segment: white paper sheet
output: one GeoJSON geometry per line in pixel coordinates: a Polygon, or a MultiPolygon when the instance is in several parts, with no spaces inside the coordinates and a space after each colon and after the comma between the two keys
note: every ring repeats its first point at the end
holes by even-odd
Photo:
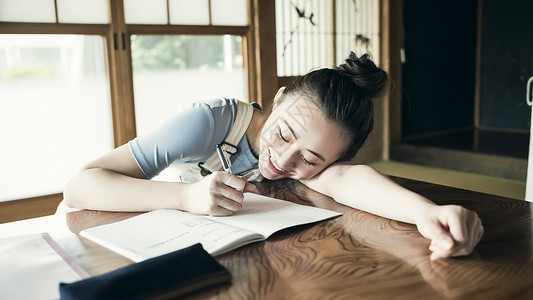
{"type": "Polygon", "coordinates": [[[31,234],[0,239],[0,299],[23,299],[27,300],[36,299],[59,299],[59,282],[70,283],[90,276],[78,265],[71,258],[47,233],[40,233],[38,234],[31,234]]]}

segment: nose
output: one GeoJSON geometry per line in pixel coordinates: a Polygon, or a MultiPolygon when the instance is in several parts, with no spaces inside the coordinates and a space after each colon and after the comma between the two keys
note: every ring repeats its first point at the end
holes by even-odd
{"type": "Polygon", "coordinates": [[[286,171],[293,171],[293,170],[295,166],[295,161],[296,151],[292,150],[291,147],[287,147],[283,149],[278,149],[277,154],[277,159],[276,161],[278,165],[278,167],[286,171]]]}

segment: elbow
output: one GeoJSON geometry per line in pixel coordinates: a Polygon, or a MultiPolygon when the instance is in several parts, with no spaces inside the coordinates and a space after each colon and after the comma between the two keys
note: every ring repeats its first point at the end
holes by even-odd
{"type": "Polygon", "coordinates": [[[70,207],[75,207],[74,194],[72,186],[72,179],[67,182],[63,189],[63,200],[66,205],[70,207]]]}
{"type": "Polygon", "coordinates": [[[78,208],[82,209],[83,208],[81,204],[78,200],[77,192],[78,188],[79,180],[78,178],[79,174],[77,174],[69,180],[66,184],[63,189],[63,200],[65,204],[69,207],[74,208],[78,208]]]}

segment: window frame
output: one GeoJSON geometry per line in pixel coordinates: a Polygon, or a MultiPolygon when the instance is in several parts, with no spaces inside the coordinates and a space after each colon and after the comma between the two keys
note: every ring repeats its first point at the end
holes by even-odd
{"type": "MultiPolygon", "coordinates": [[[[135,114],[133,88],[132,62],[130,44],[130,38],[132,34],[169,35],[220,35],[228,34],[241,36],[245,73],[247,78],[248,94],[250,101],[257,101],[264,107],[269,106],[277,89],[277,80],[275,46],[275,14],[274,1],[247,0],[248,8],[248,26],[184,25],[159,25],[129,24],[125,23],[123,0],[108,0],[109,10],[109,24],[83,24],[57,23],[45,23],[0,22],[0,34],[65,34],[98,35],[103,37],[106,52],[105,59],[109,77],[112,119],[114,142],[115,147],[125,144],[136,136],[135,114]]],[[[13,200],[0,203],[0,209],[11,207],[12,211],[25,203],[33,203],[34,209],[16,217],[16,219],[21,219],[46,215],[54,212],[57,205],[63,198],[62,193],[13,200]],[[46,198],[46,207],[37,204],[41,203],[46,198]]],[[[14,220],[0,215],[0,223],[14,220]]]]}
{"type": "MultiPolygon", "coordinates": [[[[107,54],[105,58],[106,68],[109,73],[111,73],[112,66],[108,63],[111,59],[110,43],[108,37],[111,31],[111,24],[78,24],[56,23],[34,23],[12,22],[0,22],[0,34],[29,34],[33,35],[40,34],[66,34],[89,35],[97,35],[103,38],[104,49],[106,49],[107,54]]],[[[19,198],[12,200],[0,202],[0,209],[3,213],[0,216],[0,223],[47,215],[55,212],[55,208],[63,198],[63,194],[61,193],[46,194],[33,197],[19,198]]],[[[117,134],[115,128],[115,115],[112,109],[113,128],[115,144],[116,144],[117,134]]],[[[110,85],[111,104],[116,101],[113,91],[115,87],[111,84],[110,85]]],[[[112,83],[111,76],[112,75],[108,74],[111,83],[112,83]]]]}

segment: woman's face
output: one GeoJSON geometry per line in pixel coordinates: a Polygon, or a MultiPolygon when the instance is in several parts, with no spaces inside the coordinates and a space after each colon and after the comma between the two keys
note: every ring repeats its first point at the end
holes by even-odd
{"type": "Polygon", "coordinates": [[[342,135],[340,127],[327,120],[316,104],[312,101],[300,97],[295,99],[287,99],[281,102],[276,102],[272,112],[266,121],[260,133],[260,139],[259,170],[264,177],[271,180],[290,178],[299,180],[312,178],[338,159],[348,142],[342,135]]]}

